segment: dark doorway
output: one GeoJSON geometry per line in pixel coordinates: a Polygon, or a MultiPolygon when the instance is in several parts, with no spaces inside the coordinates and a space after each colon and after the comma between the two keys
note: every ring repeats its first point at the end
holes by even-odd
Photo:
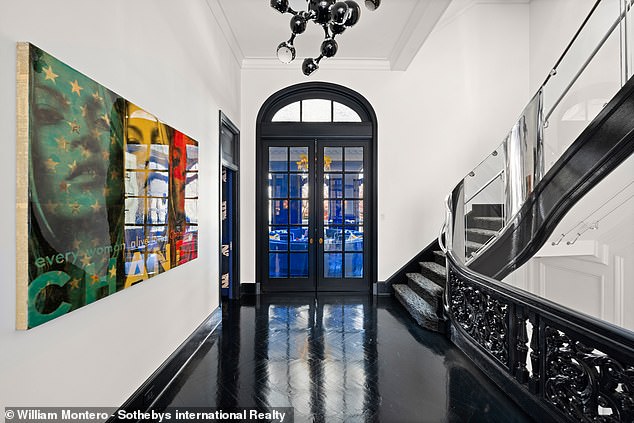
{"type": "Polygon", "coordinates": [[[334,291],[369,292],[376,279],[376,122],[371,106],[360,95],[344,87],[325,83],[309,83],[294,86],[278,92],[265,102],[258,117],[256,210],[257,228],[257,271],[263,292],[298,291],[334,291]]]}
{"type": "Polygon", "coordinates": [[[221,230],[220,263],[221,297],[231,299],[236,299],[240,297],[239,261],[239,217],[238,213],[239,191],[239,132],[237,127],[220,111],[220,149],[221,177],[221,217],[220,226],[221,230]]]}

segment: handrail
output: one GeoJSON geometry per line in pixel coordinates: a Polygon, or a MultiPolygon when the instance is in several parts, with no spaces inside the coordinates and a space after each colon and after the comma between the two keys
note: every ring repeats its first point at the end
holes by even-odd
{"type": "Polygon", "coordinates": [[[467,203],[477,196],[480,193],[485,189],[492,183],[501,175],[506,171],[502,168],[496,175],[491,178],[479,189],[472,195],[467,199],[466,198],[465,203],[467,203]]]}
{"type": "Polygon", "coordinates": [[[573,37],[564,50],[562,54],[558,59],[546,78],[540,87],[544,87],[552,76],[556,75],[557,71],[557,67],[559,66],[570,49],[577,39],[587,23],[594,13],[599,4],[602,0],[597,0],[579,28],[576,32],[573,37]]]}
{"type": "MultiPolygon", "coordinates": [[[[544,121],[547,121],[558,106],[579,78],[610,36],[612,35],[612,31],[619,25],[626,12],[624,11],[611,26],[587,59],[581,66],[581,67],[573,77],[561,94],[554,103],[550,110],[544,117],[544,121]]],[[[596,8],[600,0],[595,5],[596,8]]]]}

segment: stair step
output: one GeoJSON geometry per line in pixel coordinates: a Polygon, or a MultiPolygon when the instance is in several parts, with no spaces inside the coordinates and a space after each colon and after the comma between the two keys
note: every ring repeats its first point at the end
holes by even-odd
{"type": "Polygon", "coordinates": [[[408,282],[407,284],[415,293],[426,301],[435,311],[437,315],[442,315],[442,297],[444,292],[444,288],[419,273],[407,273],[408,282]]]}
{"type": "Polygon", "coordinates": [[[468,215],[467,220],[467,226],[470,228],[477,228],[493,230],[499,230],[503,228],[504,224],[504,219],[501,217],[481,217],[468,215]]]}
{"type": "Polygon", "coordinates": [[[440,265],[443,266],[447,265],[446,264],[445,254],[441,251],[433,251],[434,261],[440,265]]]}
{"type": "Polygon", "coordinates": [[[468,241],[478,242],[476,243],[484,244],[497,235],[498,231],[488,229],[472,228],[468,228],[466,231],[466,237],[468,241]]]}
{"type": "Polygon", "coordinates": [[[421,274],[427,278],[437,283],[443,287],[445,287],[446,283],[446,267],[434,262],[419,262],[421,269],[421,274]]]}
{"type": "Polygon", "coordinates": [[[489,217],[493,216],[497,217],[501,217],[503,208],[502,204],[472,204],[471,209],[472,215],[477,216],[485,216],[489,217]]]}
{"type": "Polygon", "coordinates": [[[484,246],[483,245],[483,244],[471,241],[466,241],[466,245],[467,255],[469,255],[477,251],[484,246]]]}
{"type": "Polygon", "coordinates": [[[418,324],[423,328],[437,332],[444,332],[444,320],[437,316],[433,307],[415,293],[409,286],[402,284],[394,284],[393,286],[396,298],[406,309],[418,324]]]}

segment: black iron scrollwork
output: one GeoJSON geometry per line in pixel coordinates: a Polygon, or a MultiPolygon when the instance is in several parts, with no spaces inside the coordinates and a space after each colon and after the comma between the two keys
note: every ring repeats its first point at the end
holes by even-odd
{"type": "Polygon", "coordinates": [[[508,368],[508,358],[509,306],[493,297],[486,291],[461,279],[454,273],[450,271],[450,309],[455,320],[477,343],[508,368]]]}
{"type": "Polygon", "coordinates": [[[546,366],[545,399],[566,414],[572,421],[587,422],[634,422],[634,366],[621,363],[600,351],[571,338],[560,330],[547,326],[545,330],[546,340],[546,366]]]}

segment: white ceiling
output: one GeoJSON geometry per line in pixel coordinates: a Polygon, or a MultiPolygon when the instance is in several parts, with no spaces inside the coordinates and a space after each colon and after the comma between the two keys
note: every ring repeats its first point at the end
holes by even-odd
{"type": "MultiPolygon", "coordinates": [[[[356,0],[361,6],[361,17],[358,23],[336,38],[340,47],[336,57],[328,60],[332,69],[338,66],[359,68],[405,70],[449,4],[452,0],[383,0],[381,6],[375,11],[369,11],[363,4],[364,0],[356,0]]],[[[270,7],[269,0],[206,0],[211,11],[233,49],[237,60],[245,68],[251,68],[279,66],[275,55],[276,49],[280,42],[288,40],[291,34],[289,25],[291,14],[283,15],[270,7]]],[[[318,56],[321,43],[323,39],[323,29],[310,21],[305,32],[295,39],[298,59],[318,56]]],[[[306,10],[306,0],[289,0],[290,6],[295,10],[306,10]]]]}

